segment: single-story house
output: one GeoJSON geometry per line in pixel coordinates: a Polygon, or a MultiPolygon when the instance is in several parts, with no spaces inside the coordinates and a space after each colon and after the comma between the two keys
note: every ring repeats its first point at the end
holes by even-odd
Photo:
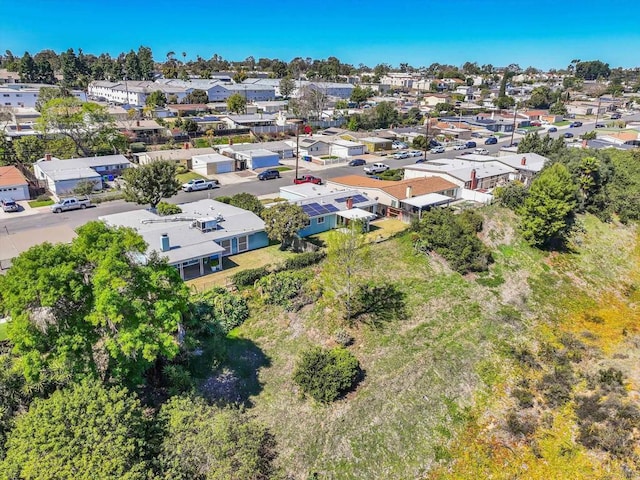
{"type": "Polygon", "coordinates": [[[341,158],[345,158],[362,155],[366,153],[366,147],[361,143],[351,141],[342,139],[338,139],[330,141],[330,155],[336,156],[341,158]]]}
{"type": "Polygon", "coordinates": [[[472,161],[457,159],[442,159],[426,163],[410,165],[405,168],[404,179],[431,177],[437,176],[455,184],[460,188],[474,190],[488,190],[507,182],[516,173],[515,169],[504,164],[497,160],[483,161],[472,161]]]}
{"type": "Polygon", "coordinates": [[[181,164],[191,169],[191,159],[197,155],[205,155],[217,153],[215,149],[210,147],[200,148],[191,148],[191,146],[188,142],[184,144],[185,148],[179,149],[163,150],[147,152],[135,153],[133,154],[135,161],[141,165],[144,165],[158,161],[169,161],[181,164]]]}
{"type": "Polygon", "coordinates": [[[160,216],[146,209],[137,210],[100,217],[106,224],[115,227],[130,227],[137,231],[144,239],[148,245],[147,256],[154,251],[167,258],[170,265],[178,269],[182,278],[186,280],[223,269],[222,257],[265,247],[269,243],[263,220],[252,212],[213,200],[206,199],[179,205],[183,213],[167,216],[160,216]]]}
{"type": "Polygon", "coordinates": [[[436,176],[428,177],[407,179],[400,181],[385,181],[357,175],[342,176],[327,181],[327,187],[350,189],[356,190],[360,193],[378,202],[376,213],[382,216],[398,217],[404,221],[410,222],[414,215],[420,211],[439,205],[443,202],[447,204],[461,198],[461,188],[454,183],[436,176]],[[430,194],[436,194],[447,197],[449,201],[443,200],[439,197],[434,203],[435,197],[426,197],[420,200],[421,204],[417,207],[405,202],[405,200],[430,194]]]}
{"type": "Polygon", "coordinates": [[[299,138],[299,154],[302,156],[322,156],[329,155],[330,149],[330,145],[328,142],[311,137],[299,138]]]}
{"type": "Polygon", "coordinates": [[[255,114],[235,115],[228,115],[223,118],[228,128],[242,128],[258,126],[268,126],[275,125],[276,115],[272,114],[266,114],[259,113],[255,114]]]}
{"type": "Polygon", "coordinates": [[[30,199],[29,186],[27,181],[23,174],[14,166],[0,166],[0,198],[12,199],[17,201],[30,199]]]}
{"type": "Polygon", "coordinates": [[[377,137],[365,137],[357,140],[366,146],[368,152],[373,153],[379,151],[387,150],[391,150],[393,141],[392,139],[381,138],[377,137]]]}
{"type": "Polygon", "coordinates": [[[216,153],[209,154],[192,156],[192,170],[197,173],[206,177],[211,175],[234,172],[235,160],[227,156],[216,153]]]}
{"type": "Polygon", "coordinates": [[[37,161],[33,166],[36,178],[45,181],[49,190],[56,196],[71,194],[79,182],[86,181],[93,182],[95,191],[101,190],[103,181],[111,180],[121,175],[126,168],[130,168],[133,164],[122,155],[111,155],[99,157],[90,157],[61,160],[48,154],[43,158],[37,161]]]}
{"type": "Polygon", "coordinates": [[[377,217],[375,211],[377,202],[354,189],[344,189],[324,185],[303,184],[280,187],[280,197],[288,199],[292,203],[300,205],[310,218],[309,224],[297,233],[302,238],[346,225],[355,220],[362,221],[367,231],[369,227],[369,222],[377,217]]]}
{"type": "Polygon", "coordinates": [[[236,152],[235,157],[237,161],[237,169],[240,170],[249,169],[254,170],[262,168],[275,167],[279,165],[280,156],[278,154],[262,148],[254,148],[254,149],[236,152]]]}
{"type": "Polygon", "coordinates": [[[280,159],[284,159],[293,158],[295,153],[295,147],[284,141],[270,141],[272,142],[249,143],[226,145],[219,147],[221,153],[235,157],[235,153],[249,150],[253,150],[257,148],[268,150],[279,155],[280,159]]]}
{"type": "Polygon", "coordinates": [[[549,159],[535,153],[524,153],[498,157],[497,161],[506,165],[514,169],[516,171],[510,176],[510,180],[518,180],[528,186],[534,177],[544,168],[545,164],[549,162],[549,159]]]}

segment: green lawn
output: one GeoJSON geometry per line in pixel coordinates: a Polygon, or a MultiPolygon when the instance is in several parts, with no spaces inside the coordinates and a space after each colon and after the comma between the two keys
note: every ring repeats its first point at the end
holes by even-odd
{"type": "Polygon", "coordinates": [[[552,125],[559,126],[565,126],[570,124],[572,122],[565,120],[563,121],[557,122],[552,125]]]}
{"type": "Polygon", "coordinates": [[[201,175],[191,171],[187,172],[182,174],[177,174],[176,177],[180,183],[185,183],[193,179],[207,179],[201,175]]]}
{"type": "Polygon", "coordinates": [[[7,338],[7,330],[8,324],[6,323],[0,323],[0,341],[6,340],[7,338]]]}
{"type": "Polygon", "coordinates": [[[288,171],[292,170],[292,168],[287,166],[281,166],[274,168],[274,169],[280,172],[288,171]]]}
{"type": "Polygon", "coordinates": [[[29,201],[28,203],[30,207],[34,208],[52,205],[52,204],[56,203],[52,200],[51,199],[47,200],[37,200],[29,201]]]}

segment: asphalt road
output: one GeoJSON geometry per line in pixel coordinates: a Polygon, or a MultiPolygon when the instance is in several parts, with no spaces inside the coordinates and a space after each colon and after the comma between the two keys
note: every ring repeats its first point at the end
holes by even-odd
{"type": "MultiPolygon", "coordinates": [[[[87,209],[55,214],[49,212],[7,219],[0,222],[0,235],[39,228],[65,224],[75,228],[101,216],[139,209],[140,205],[119,201],[101,203],[95,207],[87,209]]],[[[237,193],[246,192],[259,196],[278,193],[281,186],[291,185],[295,174],[294,170],[281,173],[282,178],[273,180],[260,181],[256,180],[248,182],[226,185],[222,185],[219,189],[196,192],[180,192],[170,200],[174,203],[182,203],[220,196],[231,196],[237,193]]],[[[363,167],[351,167],[343,165],[328,168],[321,170],[307,171],[301,168],[299,173],[310,173],[325,180],[350,174],[364,175],[363,167]]],[[[574,138],[567,141],[575,140],[580,141],[579,136],[584,133],[594,129],[595,120],[584,122],[582,127],[572,128],[561,128],[558,132],[549,134],[553,137],[561,136],[567,132],[574,133],[574,138]]],[[[490,154],[495,154],[501,148],[511,143],[511,135],[505,135],[497,145],[484,145],[483,139],[476,139],[479,148],[486,148],[490,154]]],[[[399,168],[415,163],[419,158],[415,157],[399,160],[394,159],[391,154],[382,160],[392,168],[399,168]]],[[[435,160],[441,158],[453,158],[460,155],[461,151],[448,150],[442,154],[427,154],[427,160],[435,160]]],[[[640,120],[640,113],[632,115],[625,115],[621,120],[640,120]]],[[[519,141],[524,135],[514,134],[514,141],[519,141]]],[[[363,155],[367,163],[371,163],[371,155],[363,155]]],[[[609,121],[604,118],[598,121],[609,121]]],[[[305,167],[302,161],[300,166],[305,167]]]]}

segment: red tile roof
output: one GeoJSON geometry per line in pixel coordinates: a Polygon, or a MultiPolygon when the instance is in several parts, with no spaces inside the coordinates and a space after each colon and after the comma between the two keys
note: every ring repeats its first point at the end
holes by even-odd
{"type": "Polygon", "coordinates": [[[27,180],[17,168],[13,166],[2,166],[0,169],[0,186],[7,186],[24,185],[28,184],[27,180]]]}

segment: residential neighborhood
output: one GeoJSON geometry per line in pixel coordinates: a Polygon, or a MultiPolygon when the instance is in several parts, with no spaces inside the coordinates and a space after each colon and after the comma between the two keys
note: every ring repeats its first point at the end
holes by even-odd
{"type": "Polygon", "coordinates": [[[409,20],[436,17],[429,2],[368,6],[366,15],[349,4],[298,5],[293,3],[232,5],[111,4],[126,23],[104,18],[98,5],[78,5],[64,17],[45,2],[35,0],[32,13],[12,4],[0,22],[6,46],[0,54],[0,416],[0,477],[14,479],[364,479],[630,479],[640,475],[639,285],[640,255],[640,69],[626,60],[636,46],[636,6],[616,20],[616,31],[602,32],[598,19],[580,22],[564,11],[547,14],[534,42],[521,18],[541,21],[543,6],[520,5],[500,13],[511,22],[484,34],[413,28],[409,20]],[[214,14],[211,26],[200,26],[205,12],[214,14]],[[141,20],[154,11],[170,18],[141,20]]]}

